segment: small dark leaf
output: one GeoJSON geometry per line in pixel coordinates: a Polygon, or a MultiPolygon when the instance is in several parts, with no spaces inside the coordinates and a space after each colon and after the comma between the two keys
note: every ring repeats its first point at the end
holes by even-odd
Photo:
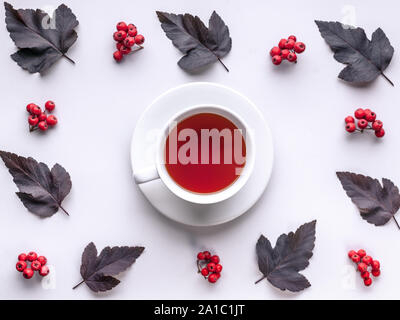
{"type": "Polygon", "coordinates": [[[175,47],[177,47],[185,56],[179,60],[178,65],[183,69],[191,72],[215,62],[219,60],[228,72],[229,71],[220,59],[228,54],[232,46],[232,41],[230,37],[228,28],[218,14],[214,11],[211,16],[209,22],[209,28],[206,27],[199,17],[188,14],[175,14],[157,11],[157,15],[161,24],[162,28],[175,47]]]}
{"type": "Polygon", "coordinates": [[[300,291],[311,286],[309,282],[299,271],[304,270],[309,264],[309,260],[312,256],[316,238],[315,236],[316,220],[299,227],[295,233],[291,232],[287,235],[283,233],[278,239],[275,248],[272,248],[270,241],[262,235],[259,239],[256,246],[256,250],[258,261],[259,270],[263,273],[264,277],[257,282],[265,278],[274,286],[282,290],[288,290],[294,292],[300,291]]]}
{"type": "MultiPolygon", "coordinates": [[[[85,282],[91,290],[97,292],[110,290],[114,287],[119,284],[120,281],[112,277],[124,271],[134,263],[144,250],[144,247],[107,247],[102,250],[99,256],[97,256],[97,249],[92,241],[85,249],[82,255],[82,262],[80,272],[83,279],[81,283],[85,282]]],[[[73,288],[76,288],[79,284],[78,285],[73,288]]]]}
{"type": "Polygon", "coordinates": [[[370,41],[362,28],[355,28],[343,25],[339,22],[333,22],[315,21],[322,36],[335,54],[334,58],[339,62],[348,66],[340,72],[339,78],[352,83],[365,83],[370,82],[382,75],[393,85],[383,72],[389,65],[394,54],[394,50],[384,32],[379,27],[373,34],[370,41]]]}
{"type": "Polygon", "coordinates": [[[61,204],[64,199],[70,192],[72,185],[71,180],[69,175],[63,167],[57,164],[50,171],[47,165],[43,163],[38,163],[34,158],[25,158],[9,152],[0,151],[0,155],[13,178],[14,182],[20,191],[16,193],[24,205],[29,211],[41,217],[50,217],[60,209],[67,213],[63,208],[61,204]]]}
{"type": "Polygon", "coordinates": [[[368,176],[347,172],[337,172],[337,176],[347,194],[360,211],[361,217],[368,222],[377,226],[381,226],[387,223],[396,214],[400,207],[400,197],[399,190],[389,179],[382,179],[383,187],[381,185],[379,181],[368,176]]]}
{"type": "Polygon", "coordinates": [[[69,7],[63,4],[56,9],[52,18],[42,10],[22,9],[15,10],[11,4],[5,2],[6,20],[7,29],[10,33],[10,36],[19,50],[11,56],[13,60],[17,62],[19,66],[31,73],[42,72],[46,70],[62,57],[64,57],[73,62],[66,54],[70,47],[74,44],[77,39],[77,34],[75,30],[79,23],[69,7]]]}

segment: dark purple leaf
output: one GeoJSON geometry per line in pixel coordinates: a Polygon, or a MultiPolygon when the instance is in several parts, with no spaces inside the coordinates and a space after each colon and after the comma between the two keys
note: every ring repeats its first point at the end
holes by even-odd
{"type": "Polygon", "coordinates": [[[199,17],[188,14],[175,14],[157,11],[157,15],[161,24],[162,28],[175,47],[176,47],[185,55],[179,60],[178,65],[183,69],[190,72],[195,71],[203,67],[219,60],[228,71],[229,71],[222,62],[221,58],[228,54],[232,46],[232,41],[230,37],[228,28],[218,14],[214,11],[210,17],[208,29],[199,17]]]}
{"type": "Polygon", "coordinates": [[[63,208],[61,204],[64,199],[70,192],[72,185],[70,177],[66,170],[59,164],[54,165],[50,172],[48,165],[43,163],[39,163],[31,157],[25,158],[9,152],[0,151],[0,155],[13,178],[14,182],[20,191],[16,193],[24,205],[29,211],[41,217],[50,217],[60,209],[67,213],[63,208]]]}
{"type": "Polygon", "coordinates": [[[399,190],[389,179],[382,179],[383,187],[378,180],[364,175],[347,172],[337,172],[337,176],[347,194],[360,211],[361,217],[368,222],[377,226],[381,226],[387,223],[396,214],[400,207],[400,197],[399,190]]]}
{"type": "Polygon", "coordinates": [[[11,4],[5,2],[6,20],[7,29],[12,39],[19,50],[10,57],[21,67],[31,73],[43,72],[53,65],[60,57],[65,57],[73,62],[66,54],[70,47],[74,44],[77,39],[77,34],[75,30],[79,23],[69,7],[63,4],[56,9],[52,18],[46,13],[39,9],[35,10],[29,9],[14,9],[11,4]]]}
{"type": "Polygon", "coordinates": [[[266,278],[272,285],[282,290],[288,290],[294,292],[300,291],[311,286],[309,282],[299,271],[304,270],[309,264],[309,260],[312,256],[316,238],[315,234],[316,224],[315,220],[299,227],[295,233],[283,234],[279,237],[274,248],[272,248],[270,241],[262,235],[257,242],[256,248],[259,270],[265,275],[257,283],[261,280],[266,278]]]}
{"type": "Polygon", "coordinates": [[[107,247],[102,250],[99,256],[97,256],[97,249],[92,241],[85,249],[82,255],[82,261],[80,271],[83,281],[73,288],[75,288],[84,281],[92,291],[99,292],[110,290],[114,287],[121,282],[113,277],[124,271],[134,263],[144,250],[144,247],[107,247]]]}
{"type": "Polygon", "coordinates": [[[364,83],[371,82],[381,74],[393,85],[383,72],[389,65],[394,54],[394,50],[384,32],[379,27],[373,34],[371,40],[368,39],[363,29],[346,26],[338,22],[315,21],[322,36],[335,54],[334,58],[339,62],[348,66],[340,72],[339,78],[352,83],[364,83]]]}

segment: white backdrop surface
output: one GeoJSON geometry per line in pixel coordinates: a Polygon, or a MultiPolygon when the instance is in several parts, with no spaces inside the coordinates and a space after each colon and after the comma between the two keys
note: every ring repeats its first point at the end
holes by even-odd
{"type": "MultiPolygon", "coordinates": [[[[15,195],[16,187],[4,166],[0,164],[0,254],[2,261],[0,276],[0,298],[9,299],[317,299],[339,298],[346,299],[398,298],[398,265],[400,261],[400,232],[392,221],[379,228],[364,222],[342,189],[334,171],[349,170],[378,178],[387,177],[400,184],[400,151],[398,147],[400,110],[398,104],[400,93],[381,77],[368,86],[351,86],[336,78],[343,66],[336,62],[314,23],[314,19],[342,21],[347,14],[354,12],[357,26],[364,27],[369,37],[378,26],[384,30],[396,50],[400,45],[398,26],[399,3],[395,1],[284,1],[176,1],[87,1],[65,0],[79,19],[78,40],[68,53],[77,65],[61,59],[45,76],[31,75],[19,68],[9,56],[15,49],[3,22],[0,31],[0,77],[2,121],[0,128],[0,149],[35,158],[50,165],[58,162],[71,173],[73,187],[64,204],[72,216],[59,213],[43,221],[27,211],[15,195]],[[192,81],[209,81],[229,86],[250,98],[260,109],[271,127],[275,144],[274,168],[269,186],[259,202],[241,218],[221,226],[206,228],[185,227],[163,217],[147,202],[133,182],[130,161],[130,139],[136,123],[146,106],[167,89],[192,81]],[[180,54],[166,37],[156,17],[155,10],[197,14],[206,22],[215,8],[230,28],[234,48],[223,60],[230,69],[228,74],[218,62],[199,74],[189,75],[176,65],[180,54]],[[260,276],[255,258],[255,244],[261,233],[274,242],[281,233],[295,230],[299,225],[314,219],[318,220],[316,246],[309,267],[303,272],[313,285],[300,294],[283,293],[265,282],[253,285],[260,276]],[[147,248],[131,269],[118,277],[122,283],[109,293],[95,295],[84,285],[73,291],[72,286],[80,281],[79,269],[82,250],[91,240],[100,251],[106,245],[142,245],[147,248]],[[17,253],[34,250],[46,255],[55,269],[55,286],[44,289],[37,280],[25,281],[15,269],[17,253]],[[118,65],[112,59],[114,44],[112,37],[116,22],[122,20],[134,23],[146,38],[145,49],[118,65]],[[344,132],[343,119],[357,108],[367,106],[376,111],[385,125],[387,136],[381,141],[370,135],[349,135],[344,132]],[[43,104],[49,98],[57,103],[56,114],[60,122],[56,129],[44,135],[28,132],[25,107],[28,102],[43,104]],[[382,262],[382,277],[368,289],[352,270],[346,254],[348,250],[362,247],[382,262]],[[273,66],[268,55],[268,50],[282,38],[294,34],[308,46],[297,65],[273,66]],[[212,287],[196,273],[195,256],[199,249],[209,249],[220,254],[224,268],[223,275],[218,284],[212,287]]],[[[11,3],[17,8],[56,7],[61,2],[16,0],[11,3]]],[[[396,53],[386,73],[400,87],[400,67],[396,53]]],[[[4,9],[1,5],[0,17],[4,17],[4,9]]]]}

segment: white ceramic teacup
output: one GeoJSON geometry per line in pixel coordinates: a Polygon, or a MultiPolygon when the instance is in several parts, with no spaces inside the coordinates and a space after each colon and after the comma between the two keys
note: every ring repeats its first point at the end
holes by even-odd
{"type": "Polygon", "coordinates": [[[252,131],[238,115],[227,108],[217,105],[196,105],[186,109],[179,113],[173,116],[162,131],[158,139],[156,153],[155,165],[134,173],[134,179],[137,184],[145,183],[153,180],[160,179],[168,188],[172,192],[177,196],[189,202],[200,204],[210,204],[220,202],[232,197],[246,184],[254,168],[255,154],[255,148],[253,135],[252,131]],[[165,147],[167,138],[172,128],[181,121],[189,117],[201,113],[213,113],[224,117],[231,121],[243,134],[246,145],[246,161],[244,166],[241,170],[239,177],[229,186],[222,190],[212,193],[195,193],[185,189],[175,182],[169,174],[165,165],[165,147]]]}

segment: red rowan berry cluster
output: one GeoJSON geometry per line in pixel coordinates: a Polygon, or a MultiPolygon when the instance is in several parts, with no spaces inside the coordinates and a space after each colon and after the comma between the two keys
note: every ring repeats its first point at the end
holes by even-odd
{"type": "Polygon", "coordinates": [[[362,109],[360,108],[355,111],[354,116],[358,120],[356,125],[355,120],[352,116],[345,117],[345,124],[346,122],[345,128],[347,132],[352,133],[357,131],[362,133],[365,130],[373,130],[376,137],[381,138],[385,135],[385,131],[383,128],[383,122],[379,120],[376,120],[376,113],[368,109],[362,109]]]}
{"type": "Polygon", "coordinates": [[[36,271],[38,272],[40,276],[46,276],[50,273],[48,266],[46,265],[47,261],[46,257],[42,256],[38,256],[36,252],[29,252],[28,254],[22,253],[18,256],[18,261],[16,265],[17,271],[22,272],[24,279],[31,279],[36,271]],[[30,262],[30,266],[28,266],[28,262],[30,262]]]}
{"type": "Polygon", "coordinates": [[[280,65],[285,59],[291,62],[297,63],[297,57],[296,53],[300,54],[305,51],[306,47],[304,43],[298,42],[296,36],[292,35],[285,39],[281,39],[278,46],[274,47],[270,50],[270,54],[272,58],[273,65],[280,65]]]}
{"type": "Polygon", "coordinates": [[[361,249],[357,251],[357,252],[353,250],[349,251],[348,254],[349,258],[355,263],[357,264],[357,271],[360,271],[361,277],[364,281],[365,286],[369,286],[372,284],[372,280],[370,276],[371,274],[375,277],[379,277],[381,273],[380,268],[380,262],[377,260],[373,260],[372,256],[368,256],[365,250],[361,249]],[[370,268],[370,271],[367,269],[370,268]]]}
{"type": "Polygon", "coordinates": [[[141,45],[143,44],[145,39],[143,35],[137,33],[137,29],[135,25],[131,24],[128,25],[124,22],[119,22],[116,27],[117,29],[113,36],[114,40],[117,42],[116,45],[117,51],[114,52],[113,56],[116,61],[121,61],[124,55],[126,55],[132,52],[132,48],[135,44],[139,46],[139,49],[135,50],[135,51],[139,50],[143,48],[141,45]]]}
{"type": "Polygon", "coordinates": [[[48,115],[45,111],[52,112],[55,108],[55,103],[52,101],[47,101],[45,104],[45,109],[47,110],[42,111],[40,107],[33,103],[28,104],[26,108],[29,114],[30,114],[28,118],[29,128],[31,132],[38,129],[42,131],[47,131],[49,127],[55,126],[58,122],[57,118],[53,115],[48,115]]]}
{"type": "Polygon", "coordinates": [[[197,255],[197,261],[198,271],[206,280],[207,278],[210,283],[214,283],[217,282],[221,275],[222,270],[222,266],[220,263],[220,259],[218,255],[211,255],[210,251],[205,251],[203,252],[199,252],[197,255]]]}

